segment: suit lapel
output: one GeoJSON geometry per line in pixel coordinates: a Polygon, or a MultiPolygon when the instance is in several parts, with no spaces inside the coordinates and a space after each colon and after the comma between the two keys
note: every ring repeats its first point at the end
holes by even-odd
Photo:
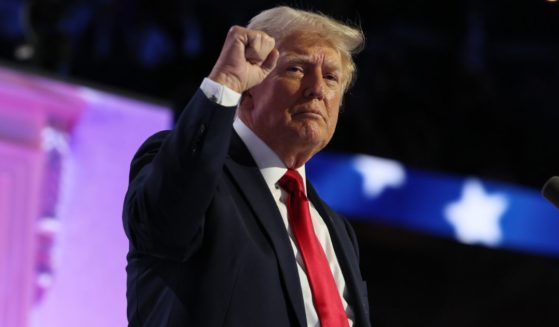
{"type": "Polygon", "coordinates": [[[350,295],[350,303],[354,312],[356,320],[355,326],[369,326],[369,319],[365,311],[369,309],[364,307],[364,303],[362,298],[368,296],[362,290],[363,284],[358,265],[358,258],[346,231],[346,227],[341,219],[334,220],[332,217],[334,215],[319,197],[316,191],[311,184],[307,180],[307,191],[309,199],[313,204],[327,225],[335,250],[337,259],[342,269],[346,285],[350,295]]]}
{"type": "Polygon", "coordinates": [[[284,280],[288,295],[300,326],[306,325],[306,320],[301,288],[295,260],[294,256],[286,229],[276,204],[258,168],[246,147],[235,132],[233,132],[230,150],[230,158],[227,159],[225,164],[226,168],[230,173],[233,179],[245,195],[247,200],[271,241],[274,250],[276,254],[279,266],[284,280]]]}

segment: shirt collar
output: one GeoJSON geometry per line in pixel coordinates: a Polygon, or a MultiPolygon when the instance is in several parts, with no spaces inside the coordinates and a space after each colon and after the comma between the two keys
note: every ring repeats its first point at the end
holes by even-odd
{"type": "MultiPolygon", "coordinates": [[[[285,165],[275,152],[261,139],[240,119],[236,117],[233,124],[234,129],[248,149],[262,174],[268,186],[271,190],[276,187],[276,184],[282,176],[286,173],[287,169],[285,165]]],[[[304,181],[306,181],[305,165],[304,165],[296,169],[304,181]]],[[[306,192],[306,183],[302,183],[305,185],[305,194],[306,192]]]]}

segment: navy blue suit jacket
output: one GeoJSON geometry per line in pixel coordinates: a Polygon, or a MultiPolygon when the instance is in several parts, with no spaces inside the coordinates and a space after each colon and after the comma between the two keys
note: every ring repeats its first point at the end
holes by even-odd
{"type": "MultiPolygon", "coordinates": [[[[221,107],[208,100],[202,92],[198,91],[187,106],[173,130],[160,132],[151,137],[140,147],[131,164],[130,181],[123,212],[125,230],[129,240],[127,275],[128,320],[130,326],[279,326],[306,326],[303,299],[295,259],[282,218],[259,170],[243,143],[233,130],[234,109],[221,107]]],[[[307,181],[309,197],[327,224],[349,292],[349,302],[355,313],[356,326],[370,326],[366,286],[359,271],[357,238],[348,222],[334,213],[319,198],[312,186],[307,181]]]]}

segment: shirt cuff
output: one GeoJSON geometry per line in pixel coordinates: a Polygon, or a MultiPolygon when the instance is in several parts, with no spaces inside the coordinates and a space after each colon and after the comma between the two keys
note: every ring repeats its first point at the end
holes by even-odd
{"type": "Polygon", "coordinates": [[[238,106],[241,96],[241,94],[231,89],[208,78],[204,78],[200,88],[209,100],[220,105],[228,107],[238,106]]]}

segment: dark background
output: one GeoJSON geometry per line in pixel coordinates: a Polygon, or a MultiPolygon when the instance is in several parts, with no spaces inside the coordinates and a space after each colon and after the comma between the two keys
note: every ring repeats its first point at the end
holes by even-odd
{"type": "MultiPolygon", "coordinates": [[[[481,177],[538,188],[551,176],[559,174],[557,126],[559,115],[559,3],[542,0],[439,1],[387,0],[357,1],[244,1],[52,0],[0,0],[0,59],[6,64],[81,83],[99,85],[170,103],[178,114],[213,65],[229,27],[234,24],[245,25],[254,14],[277,4],[289,4],[305,9],[316,9],[342,20],[349,20],[361,25],[367,38],[367,47],[356,59],[359,68],[357,84],[346,96],[336,136],[328,147],[330,151],[364,153],[398,160],[412,167],[481,177]]],[[[361,241],[362,267],[368,281],[373,320],[377,326],[559,326],[559,259],[458,244],[452,241],[356,220],[354,224],[361,241]]]]}

